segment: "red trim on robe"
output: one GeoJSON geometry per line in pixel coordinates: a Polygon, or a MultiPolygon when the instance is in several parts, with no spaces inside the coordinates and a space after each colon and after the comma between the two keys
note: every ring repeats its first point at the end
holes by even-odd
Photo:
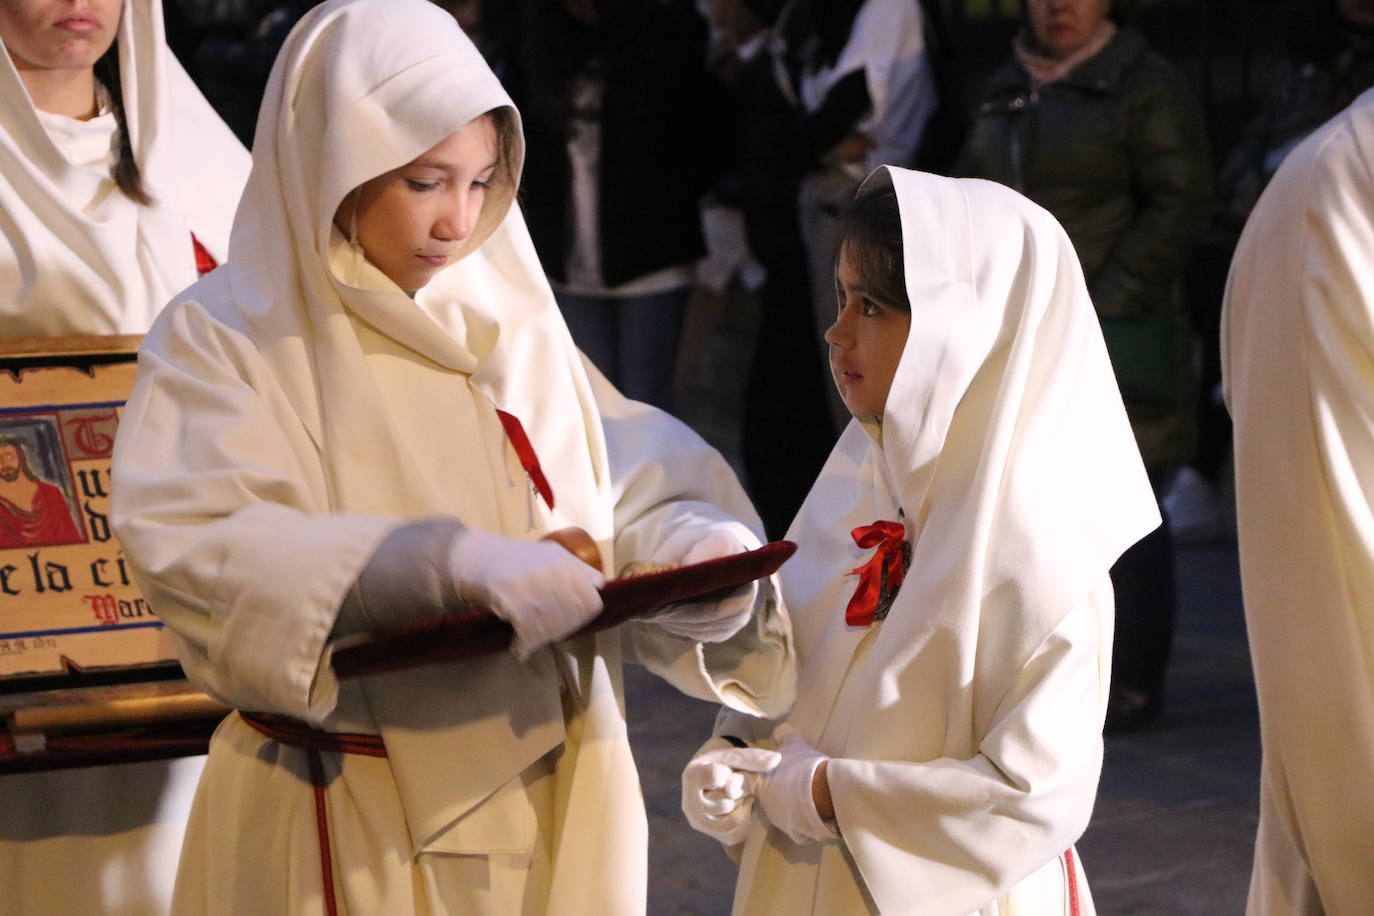
{"type": "Polygon", "coordinates": [[[240,712],[241,718],[250,726],[271,740],[304,750],[306,754],[313,792],[318,842],[321,862],[321,879],[326,916],[337,916],[338,910],[335,887],[326,793],[327,784],[320,755],[321,750],[385,758],[387,754],[381,736],[363,734],[335,733],[313,728],[288,717],[267,713],[240,712]]]}
{"type": "Polygon", "coordinates": [[[536,453],[518,418],[512,414],[498,409],[497,413],[508,438],[533,486],[543,498],[550,509],[554,508],[554,495],[550,485],[541,467],[536,453]]]}
{"type": "Polygon", "coordinates": [[[1063,859],[1065,866],[1070,908],[1070,916],[1080,916],[1080,906],[1076,875],[1076,869],[1073,850],[1071,849],[1064,852],[1063,859]]]}
{"type": "Polygon", "coordinates": [[[198,276],[204,276],[218,267],[218,262],[203,245],[193,232],[191,237],[198,276]]]}

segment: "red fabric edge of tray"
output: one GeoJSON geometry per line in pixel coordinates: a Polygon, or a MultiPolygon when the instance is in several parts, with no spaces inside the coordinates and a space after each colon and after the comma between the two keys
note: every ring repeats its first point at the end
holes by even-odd
{"type": "MultiPolygon", "coordinates": [[[[478,607],[380,632],[367,641],[336,650],[331,663],[337,676],[345,679],[476,657],[505,649],[514,635],[509,625],[487,609],[478,607]]],[[[605,608],[581,633],[605,630],[637,617],[646,617],[666,607],[689,600],[706,600],[774,573],[796,551],[796,543],[778,540],[755,550],[668,570],[608,581],[601,590],[605,608]]]]}

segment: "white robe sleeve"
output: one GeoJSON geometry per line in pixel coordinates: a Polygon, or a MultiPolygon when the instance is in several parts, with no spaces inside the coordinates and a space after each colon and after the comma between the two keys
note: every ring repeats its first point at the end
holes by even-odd
{"type": "MultiPolygon", "coordinates": [[[[762,527],[736,476],[718,452],[678,420],[653,407],[626,399],[590,365],[588,369],[605,433],[614,497],[614,555],[617,569],[632,561],[674,565],[712,529],[725,528],[750,549],[762,545],[762,527]]],[[[648,620],[624,626],[627,659],[639,662],[688,695],[756,715],[777,715],[789,708],[795,693],[795,663],[791,629],[774,578],[761,582],[753,617],[743,630],[725,642],[704,644],[674,636],[648,620]]]]}
{"type": "Polygon", "coordinates": [[[966,760],[943,759],[920,763],[832,758],[826,772],[841,834],[868,891],[881,912],[909,912],[912,899],[920,899],[922,913],[963,913],[975,911],[1069,848],[1088,826],[1102,762],[1102,726],[1109,678],[1112,608],[1111,584],[1105,581],[1084,604],[1070,612],[1032,656],[1002,700],[976,757],[966,760]]]}
{"type": "Polygon", "coordinates": [[[300,461],[315,452],[303,429],[283,421],[284,399],[268,404],[275,387],[247,340],[214,320],[195,302],[169,308],[140,351],[137,381],[121,420],[113,465],[113,522],[144,596],[178,638],[185,671],[203,689],[234,708],[279,712],[318,723],[333,710],[338,686],[325,663],[327,640],[344,597],[375,549],[397,520],[327,513],[321,471],[300,461]]]}
{"type": "Polygon", "coordinates": [[[176,152],[178,201],[187,226],[218,263],[227,259],[232,220],[251,167],[251,157],[242,144],[204,98],[175,56],[167,50],[169,91],[176,116],[172,138],[176,152]]]}

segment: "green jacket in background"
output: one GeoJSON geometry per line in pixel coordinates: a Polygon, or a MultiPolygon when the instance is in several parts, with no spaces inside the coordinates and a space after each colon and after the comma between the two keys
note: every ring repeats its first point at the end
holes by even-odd
{"type": "Polygon", "coordinates": [[[1027,73],[1013,57],[988,80],[955,174],[995,180],[1014,188],[1050,211],[1063,225],[1080,258],[1141,450],[1149,467],[1161,467],[1185,461],[1192,448],[1191,340],[1179,290],[1181,273],[1210,216],[1212,164],[1200,105],[1182,72],[1149,49],[1140,33],[1125,27],[1103,50],[1059,81],[1033,92],[1027,73]]]}

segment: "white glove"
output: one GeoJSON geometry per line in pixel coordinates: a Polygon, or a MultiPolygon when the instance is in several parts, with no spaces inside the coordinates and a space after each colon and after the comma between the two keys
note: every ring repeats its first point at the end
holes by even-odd
{"type": "Polygon", "coordinates": [[[714,738],[685,767],[682,777],[682,809],[691,827],[727,845],[733,845],[743,841],[749,828],[755,788],[759,780],[759,775],[775,767],[780,759],[778,752],[753,747],[739,748],[720,738],[714,738]]]}
{"type": "Polygon", "coordinates": [[[755,792],[768,819],[795,842],[801,844],[832,839],[840,834],[821,818],[815,807],[812,789],[816,769],[829,758],[809,745],[793,727],[784,723],[776,728],[773,735],[781,759],[777,766],[761,778],[755,792]]]}
{"type": "MultiPolygon", "coordinates": [[[[719,600],[707,602],[686,603],[655,615],[652,620],[674,635],[699,642],[710,643],[726,641],[741,630],[749,620],[758,594],[759,584],[755,581],[732,592],[719,600]]],[[[681,561],[682,566],[745,552],[750,549],[726,529],[714,529],[690,548],[681,561]]]]}
{"type": "Polygon", "coordinates": [[[604,582],[604,576],[553,542],[515,540],[465,527],[454,539],[449,555],[449,569],[460,598],[485,604],[500,618],[510,623],[516,632],[512,649],[522,661],[541,647],[564,638],[579,630],[603,609],[603,601],[597,590],[604,582]]]}

